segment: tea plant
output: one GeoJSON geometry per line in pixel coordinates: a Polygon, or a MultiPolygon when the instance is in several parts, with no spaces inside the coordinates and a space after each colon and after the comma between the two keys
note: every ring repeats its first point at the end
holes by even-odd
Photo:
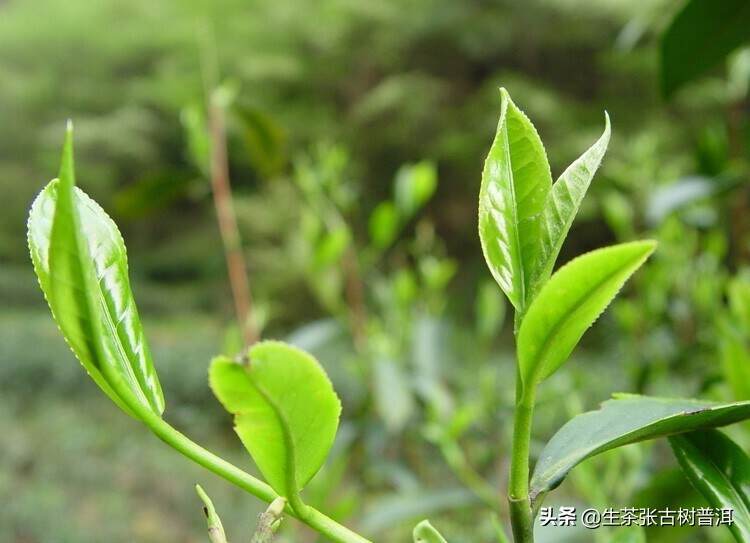
{"type": "MultiPolygon", "coordinates": [[[[600,409],[574,417],[555,434],[542,451],[531,473],[530,445],[537,387],[564,365],[579,340],[655,248],[653,241],[636,241],[596,250],[574,259],[553,274],[555,262],[581,202],[607,148],[611,130],[607,116],[604,134],[553,183],[544,149],[535,128],[502,89],[500,122],[483,171],[479,207],[479,232],[484,255],[492,275],[515,309],[516,364],[516,394],[508,498],[513,538],[518,543],[533,542],[534,519],[547,493],[555,488],[576,465],[593,456],[630,443],[667,436],[686,475],[713,505],[735,509],[732,533],[742,542],[750,535],[749,459],[736,444],[713,428],[750,418],[750,402],[720,403],[619,394],[604,403],[600,409]]],[[[238,487],[271,504],[259,520],[253,542],[270,541],[284,514],[295,517],[334,542],[365,543],[369,540],[305,503],[301,492],[325,462],[337,433],[341,404],[325,371],[309,353],[278,341],[259,341],[237,358],[215,357],[208,374],[211,388],[225,409],[234,415],[236,431],[266,482],[259,480],[193,442],[163,419],[165,402],[129,285],[125,245],[115,224],[98,205],[74,185],[72,129],[68,127],[59,176],[45,187],[32,205],[28,225],[28,240],[35,271],[54,317],[70,347],[97,385],[125,412],[139,420],[169,446],[238,487]]],[[[226,543],[225,531],[209,497],[198,487],[205,509],[212,543],[226,543]]],[[[414,542],[446,542],[431,524],[424,520],[413,529],[414,542]]],[[[496,536],[501,543],[506,536],[500,527],[496,536]]]]}

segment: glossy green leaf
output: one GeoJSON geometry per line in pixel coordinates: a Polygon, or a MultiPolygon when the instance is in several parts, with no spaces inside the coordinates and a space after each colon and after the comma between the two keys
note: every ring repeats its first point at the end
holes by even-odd
{"type": "Polygon", "coordinates": [[[397,209],[405,218],[409,218],[428,202],[434,193],[437,186],[437,173],[434,163],[423,161],[415,164],[409,164],[402,166],[396,174],[394,196],[397,209]]]}
{"type": "Polygon", "coordinates": [[[661,82],[664,95],[669,96],[686,83],[698,77],[721,62],[735,49],[750,40],[750,4],[745,0],[689,0],[675,17],[663,35],[661,46],[661,82]]]}
{"type": "Polygon", "coordinates": [[[129,284],[127,257],[124,242],[115,224],[95,202],[74,186],[72,131],[69,127],[65,142],[59,178],[50,182],[32,204],[28,222],[28,242],[35,272],[56,321],[72,350],[96,383],[126,412],[133,414],[132,403],[137,402],[158,414],[163,412],[164,400],[129,284]]]}
{"type": "Polygon", "coordinates": [[[740,447],[723,433],[716,430],[706,430],[674,436],[669,438],[673,451],[683,471],[692,484],[705,498],[712,507],[719,509],[732,509],[732,524],[727,526],[739,543],[750,541],[750,459],[740,447]]]}
{"type": "Polygon", "coordinates": [[[557,271],[541,290],[532,303],[520,327],[518,337],[518,357],[521,377],[524,387],[532,386],[549,376],[564,363],[582,336],[614,298],[624,283],[648,257],[655,248],[655,241],[639,241],[612,246],[587,253],[573,260],[557,271]]]}
{"type": "Polygon", "coordinates": [[[568,167],[555,183],[549,193],[544,208],[540,228],[537,264],[534,268],[530,282],[531,295],[532,299],[536,292],[549,278],[562,246],[589,186],[606,152],[611,132],[609,116],[605,112],[605,129],[600,138],[583,154],[568,167]]]}
{"type": "Polygon", "coordinates": [[[448,543],[445,539],[430,523],[428,520],[423,520],[413,529],[413,537],[414,543],[448,543]]]}
{"type": "Polygon", "coordinates": [[[600,409],[578,415],[565,424],[546,445],[539,458],[531,482],[531,495],[533,499],[559,485],[570,470],[585,459],[614,448],[637,442],[695,430],[722,426],[750,418],[750,401],[724,404],[690,399],[674,399],[621,394],[603,403],[600,409]]]}
{"type": "Polygon", "coordinates": [[[482,177],[479,201],[479,234],[485,259],[493,276],[518,312],[523,315],[527,303],[529,282],[537,262],[540,223],[545,203],[552,184],[549,166],[543,145],[533,125],[521,110],[516,107],[505,89],[501,89],[501,113],[496,135],[486,160],[482,177]]]}
{"type": "Polygon", "coordinates": [[[251,346],[246,363],[240,364],[225,357],[216,357],[210,367],[210,384],[214,393],[227,410],[235,415],[235,430],[267,481],[278,494],[285,497],[294,496],[302,489],[322,466],[335,438],[341,409],[341,405],[324,370],[312,356],[292,346],[277,341],[265,341],[251,346]]]}

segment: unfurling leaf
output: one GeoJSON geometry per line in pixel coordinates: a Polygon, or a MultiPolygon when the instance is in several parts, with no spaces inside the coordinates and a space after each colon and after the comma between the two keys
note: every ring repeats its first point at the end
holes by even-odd
{"type": "Polygon", "coordinates": [[[726,525],[739,543],[750,541],[750,459],[740,447],[724,434],[716,430],[705,430],[675,436],[668,438],[674,453],[683,471],[692,484],[705,498],[713,508],[732,511],[731,523],[726,525]]]}
{"type": "Polygon", "coordinates": [[[129,284],[127,258],[124,242],[114,222],[94,201],[74,186],[72,130],[69,126],[64,146],[59,177],[48,184],[32,204],[28,222],[28,242],[35,272],[54,317],[67,342],[90,376],[115,403],[132,416],[139,405],[159,414],[163,412],[164,400],[129,284]]]}
{"type": "Polygon", "coordinates": [[[605,113],[605,128],[601,137],[582,155],[566,169],[550,190],[545,203],[540,227],[538,255],[530,280],[530,295],[531,299],[549,278],[561,248],[591,182],[606,152],[611,132],[609,116],[605,113]]]}
{"type": "Polygon", "coordinates": [[[564,425],[545,446],[535,467],[531,483],[530,494],[533,499],[559,485],[570,470],[585,459],[614,448],[637,442],[695,430],[723,426],[750,418],[750,401],[724,404],[690,399],[673,399],[631,395],[619,395],[612,399],[604,402],[599,410],[584,413],[575,417],[564,425]]]}
{"type": "Polygon", "coordinates": [[[516,107],[505,89],[501,89],[501,113],[496,135],[486,160],[482,177],[479,201],[479,234],[485,259],[492,274],[519,314],[524,314],[529,294],[529,284],[537,258],[540,223],[545,203],[552,184],[550,171],[544,147],[533,125],[520,109],[516,107]]]}
{"type": "Polygon", "coordinates": [[[280,342],[263,341],[250,348],[246,364],[239,364],[225,357],[218,357],[213,360],[210,370],[211,389],[228,412],[235,414],[235,430],[267,481],[278,494],[284,497],[296,496],[322,466],[335,438],[341,409],[341,405],[324,370],[312,356],[294,347],[280,342]]]}
{"type": "Polygon", "coordinates": [[[554,274],[541,290],[530,306],[518,332],[518,356],[521,378],[524,389],[532,387],[556,371],[566,360],[582,336],[609,304],[626,281],[655,249],[655,241],[641,241],[622,244],[589,252],[569,262],[554,274]]]}
{"type": "Polygon", "coordinates": [[[413,529],[413,535],[414,543],[447,543],[444,537],[432,526],[428,520],[423,520],[413,529]]]}

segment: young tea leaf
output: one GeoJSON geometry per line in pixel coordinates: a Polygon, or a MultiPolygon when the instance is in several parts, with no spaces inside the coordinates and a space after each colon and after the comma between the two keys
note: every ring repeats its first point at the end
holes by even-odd
{"type": "Polygon", "coordinates": [[[584,333],[611,302],[624,283],[648,257],[655,248],[655,241],[641,241],[622,244],[593,251],[571,261],[555,273],[532,303],[521,325],[518,336],[518,356],[521,380],[525,389],[540,382],[559,368],[566,360],[584,333]]]}
{"type": "Polygon", "coordinates": [[[437,530],[432,526],[428,520],[423,520],[413,529],[413,537],[414,543],[448,543],[437,530]]]}
{"type": "Polygon", "coordinates": [[[641,441],[706,428],[719,427],[750,418],[750,401],[724,404],[690,399],[673,399],[632,395],[619,395],[612,399],[604,402],[599,410],[584,413],[573,418],[560,429],[545,446],[535,467],[531,483],[530,496],[534,499],[559,485],[570,470],[585,459],[614,448],[641,441]]]}
{"type": "Polygon", "coordinates": [[[533,298],[538,289],[549,279],[556,260],[582,201],[607,149],[611,132],[609,116],[605,112],[605,128],[603,134],[588,150],[569,166],[555,183],[549,193],[545,203],[540,228],[539,251],[538,260],[530,279],[530,298],[533,298]]]}
{"type": "Polygon", "coordinates": [[[506,90],[501,88],[501,113],[496,135],[486,160],[482,177],[479,201],[479,234],[485,259],[492,274],[519,314],[524,313],[528,299],[528,284],[537,261],[539,231],[543,208],[552,184],[549,166],[543,145],[533,125],[511,100],[506,90]]]}
{"type": "Polygon", "coordinates": [[[235,414],[235,430],[267,481],[278,494],[284,497],[296,496],[322,466],[335,438],[341,409],[341,405],[325,372],[312,356],[292,346],[277,341],[263,341],[250,348],[247,363],[239,364],[225,357],[218,357],[213,360],[210,370],[211,389],[228,412],[235,414]]]}
{"type": "Polygon", "coordinates": [[[35,272],[56,321],[72,350],[93,379],[117,405],[132,415],[131,403],[136,401],[159,415],[164,411],[164,400],[129,284],[127,258],[124,242],[114,222],[94,201],[74,186],[72,129],[68,128],[64,146],[59,178],[50,182],[37,197],[32,205],[28,222],[28,242],[35,272]]]}
{"type": "Polygon", "coordinates": [[[750,541],[750,459],[740,447],[724,434],[716,430],[705,430],[669,437],[673,451],[683,471],[692,484],[706,499],[711,506],[718,509],[732,509],[732,523],[727,526],[738,542],[750,541]]]}

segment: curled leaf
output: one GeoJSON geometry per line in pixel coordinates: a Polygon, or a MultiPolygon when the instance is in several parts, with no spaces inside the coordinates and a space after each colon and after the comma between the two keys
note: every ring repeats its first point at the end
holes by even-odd
{"type": "Polygon", "coordinates": [[[543,208],[552,184],[549,166],[544,148],[535,128],[526,116],[513,102],[505,89],[501,89],[501,113],[495,138],[485,161],[479,199],[479,234],[485,259],[494,278],[518,312],[523,315],[527,304],[530,280],[537,261],[538,241],[543,208]]]}
{"type": "Polygon", "coordinates": [[[312,356],[299,349],[277,341],[263,341],[250,348],[247,361],[241,364],[222,356],[215,358],[211,365],[209,378],[212,390],[228,412],[235,414],[235,430],[267,481],[278,494],[284,497],[296,496],[322,466],[333,443],[338,426],[341,404],[324,370],[312,356]]]}
{"type": "Polygon", "coordinates": [[[158,414],[164,411],[164,399],[129,284],[127,257],[124,242],[114,222],[96,203],[74,185],[72,130],[69,126],[64,146],[59,178],[50,182],[37,197],[32,205],[28,221],[28,242],[35,272],[54,317],[68,344],[92,378],[112,400],[128,413],[133,414],[132,406],[140,405],[158,414]]]}

